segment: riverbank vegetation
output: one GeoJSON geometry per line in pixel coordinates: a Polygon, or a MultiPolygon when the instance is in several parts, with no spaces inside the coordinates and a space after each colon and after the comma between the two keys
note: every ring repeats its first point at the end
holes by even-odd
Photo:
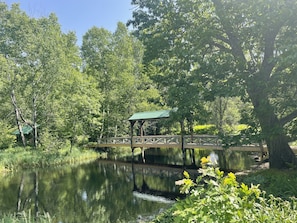
{"type": "Polygon", "coordinates": [[[296,182],[293,177],[296,176],[296,171],[292,172],[288,171],[284,177],[283,172],[272,172],[267,170],[246,176],[237,181],[236,175],[231,172],[227,174],[212,166],[209,159],[203,157],[202,162],[202,167],[199,171],[201,175],[196,180],[192,180],[187,172],[184,172],[184,179],[176,182],[180,187],[182,193],[186,193],[187,197],[183,200],[179,200],[169,209],[156,218],[153,222],[158,223],[183,222],[285,222],[292,223],[297,221],[297,191],[293,188],[296,182]],[[262,183],[261,185],[256,183],[262,183]]]}
{"type": "Polygon", "coordinates": [[[31,214],[31,212],[22,212],[15,215],[9,215],[3,214],[5,215],[1,216],[0,223],[32,223],[36,222],[41,223],[51,223],[53,222],[51,218],[47,213],[41,214],[37,217],[31,214]]]}
{"type": "Polygon", "coordinates": [[[43,168],[41,167],[57,166],[69,164],[77,164],[88,161],[96,159],[105,155],[103,153],[99,153],[89,149],[81,149],[76,147],[72,148],[71,153],[68,148],[66,149],[52,150],[54,151],[36,150],[29,147],[24,148],[22,147],[18,147],[16,148],[12,148],[0,151],[0,173],[17,170],[24,169],[43,168]]]}

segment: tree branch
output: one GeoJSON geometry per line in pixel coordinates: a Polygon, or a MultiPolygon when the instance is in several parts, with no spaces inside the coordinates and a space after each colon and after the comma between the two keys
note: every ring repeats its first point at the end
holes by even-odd
{"type": "Polygon", "coordinates": [[[268,81],[269,78],[272,71],[276,64],[276,61],[272,59],[274,59],[275,45],[275,41],[277,34],[278,34],[281,27],[281,25],[279,24],[273,29],[269,29],[264,35],[265,48],[264,51],[264,56],[262,64],[260,71],[261,74],[265,76],[265,80],[268,81]]]}
{"type": "Polygon", "coordinates": [[[232,26],[228,19],[224,17],[224,15],[226,12],[224,11],[224,7],[221,1],[222,0],[212,0],[213,3],[218,16],[220,19],[222,25],[229,39],[228,44],[230,44],[232,53],[234,57],[235,58],[240,62],[238,63],[242,66],[245,66],[246,62],[246,59],[243,52],[239,39],[235,34],[232,26]]]}
{"type": "Polygon", "coordinates": [[[280,118],[280,124],[283,126],[287,123],[291,121],[296,118],[297,118],[297,110],[294,111],[285,117],[284,116],[281,120],[280,118]]]}

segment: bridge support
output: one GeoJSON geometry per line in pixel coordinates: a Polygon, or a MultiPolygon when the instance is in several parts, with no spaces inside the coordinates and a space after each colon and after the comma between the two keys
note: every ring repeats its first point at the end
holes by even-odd
{"type": "Polygon", "coordinates": [[[182,153],[183,161],[183,165],[185,168],[186,162],[186,150],[184,144],[184,138],[182,134],[181,139],[181,147],[182,151],[183,155],[182,153]]]}
{"type": "Polygon", "coordinates": [[[196,163],[195,158],[195,153],[194,149],[192,149],[190,150],[191,156],[192,165],[195,166],[196,165],[195,161],[196,163]]]}

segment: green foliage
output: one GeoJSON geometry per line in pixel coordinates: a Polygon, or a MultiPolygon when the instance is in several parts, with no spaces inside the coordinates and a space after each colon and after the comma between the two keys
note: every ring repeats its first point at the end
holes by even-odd
{"type": "Polygon", "coordinates": [[[218,133],[218,131],[215,125],[210,124],[206,124],[204,125],[195,125],[194,128],[194,133],[197,134],[205,134],[214,135],[218,133]]]}
{"type": "Polygon", "coordinates": [[[56,165],[56,166],[66,164],[74,164],[83,162],[95,159],[101,156],[101,154],[94,151],[85,149],[81,149],[74,147],[71,153],[69,151],[69,147],[64,148],[57,150],[36,150],[28,147],[24,148],[17,147],[19,148],[13,148],[0,151],[0,167],[2,166],[6,170],[10,170],[12,171],[21,168],[25,169],[27,168],[44,167],[56,165]]]}
{"type": "Polygon", "coordinates": [[[16,141],[16,136],[14,135],[12,135],[13,129],[5,122],[0,120],[0,149],[6,149],[12,147],[16,141]]]}
{"type": "Polygon", "coordinates": [[[151,109],[151,101],[158,97],[158,93],[154,87],[151,81],[143,71],[142,62],[142,58],[144,49],[140,41],[130,34],[127,28],[123,23],[119,22],[116,31],[112,33],[105,29],[94,27],[87,31],[83,38],[82,51],[82,55],[85,62],[84,72],[94,79],[94,83],[96,83],[97,92],[101,95],[101,105],[99,109],[102,120],[102,124],[97,129],[99,138],[103,137],[127,134],[128,125],[127,118],[136,111],[142,111],[147,108],[151,109]]]}
{"type": "Polygon", "coordinates": [[[255,172],[257,173],[252,173],[246,176],[241,176],[240,181],[245,183],[248,184],[252,183],[255,184],[260,184],[260,188],[261,190],[265,190],[268,194],[272,194],[275,196],[280,197],[284,199],[288,199],[293,196],[297,198],[297,189],[295,185],[297,184],[297,174],[296,170],[284,170],[268,169],[270,170],[266,170],[255,172]]]}
{"type": "Polygon", "coordinates": [[[181,186],[181,191],[189,195],[183,200],[179,200],[172,208],[161,215],[154,221],[159,223],[166,222],[239,222],[296,222],[297,218],[297,199],[293,197],[287,200],[283,200],[272,195],[267,195],[267,193],[259,189],[259,185],[253,185],[249,186],[244,183],[239,183],[236,178],[235,174],[231,173],[225,174],[217,168],[213,167],[208,158],[201,159],[203,168],[199,170],[200,175],[194,183],[186,172],[185,178],[177,183],[181,186]]]}
{"type": "Polygon", "coordinates": [[[53,221],[48,213],[42,213],[44,214],[39,213],[38,217],[34,216],[30,211],[27,212],[23,211],[25,212],[21,212],[15,215],[16,214],[11,215],[5,214],[5,215],[0,217],[0,223],[38,223],[49,223],[53,222],[53,221]]]}
{"type": "MultiPolygon", "coordinates": [[[[232,0],[171,0],[167,1],[133,0],[132,4],[136,9],[133,14],[133,18],[129,23],[134,26],[137,37],[142,40],[146,49],[145,64],[155,63],[159,68],[158,76],[162,79],[164,92],[168,91],[168,98],[175,102],[182,102],[181,98],[188,102],[190,97],[195,104],[199,104],[199,98],[210,101],[217,99],[239,96],[243,101],[252,103],[253,116],[257,119],[255,123],[259,122],[270,153],[270,166],[274,168],[286,168],[288,163],[296,164],[296,158],[288,145],[288,139],[285,132],[293,137],[297,123],[293,123],[297,116],[296,106],[297,102],[296,94],[297,84],[296,72],[297,46],[297,25],[295,15],[297,11],[297,1],[261,0],[248,0],[244,1],[232,0]],[[187,98],[182,96],[190,89],[187,94],[187,98]],[[196,91],[191,88],[196,86],[196,91]],[[171,83],[174,89],[170,88],[171,83]],[[287,132],[284,128],[289,128],[287,132]]],[[[233,121],[241,118],[234,109],[224,121],[223,116],[226,106],[218,100],[218,112],[214,113],[220,117],[215,117],[217,126],[222,133],[224,122],[234,124],[233,121]]],[[[189,102],[184,104],[194,105],[189,102]]]]}
{"type": "Polygon", "coordinates": [[[39,134],[39,139],[41,147],[43,150],[47,150],[47,151],[51,150],[55,150],[59,149],[63,146],[63,142],[57,137],[56,137],[46,129],[39,134]]]}

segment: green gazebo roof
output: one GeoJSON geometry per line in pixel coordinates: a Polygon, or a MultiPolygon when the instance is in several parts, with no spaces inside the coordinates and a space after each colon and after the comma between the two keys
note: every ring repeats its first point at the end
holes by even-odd
{"type": "MultiPolygon", "coordinates": [[[[31,126],[27,125],[26,125],[22,127],[22,130],[25,135],[26,135],[32,132],[33,130],[31,126]]],[[[12,132],[12,134],[17,135],[19,135],[20,134],[19,130],[16,130],[12,132]]]]}
{"type": "Polygon", "coordinates": [[[134,113],[128,120],[130,121],[147,120],[156,119],[169,118],[170,116],[170,112],[173,110],[160,110],[158,111],[150,111],[134,113]]]}

